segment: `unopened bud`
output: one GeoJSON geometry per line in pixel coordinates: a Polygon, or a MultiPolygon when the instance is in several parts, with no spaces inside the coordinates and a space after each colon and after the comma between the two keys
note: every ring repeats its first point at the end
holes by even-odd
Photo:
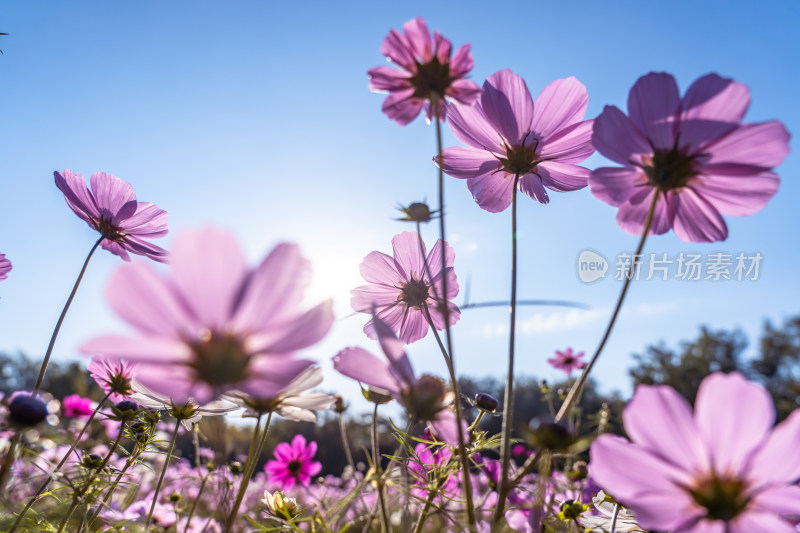
{"type": "Polygon", "coordinates": [[[372,388],[368,388],[366,389],[362,388],[362,393],[365,398],[369,401],[379,405],[387,403],[392,400],[392,397],[389,395],[372,388]]]}
{"type": "Polygon", "coordinates": [[[11,401],[8,407],[10,420],[18,425],[30,427],[34,426],[45,420],[48,415],[47,405],[40,399],[26,394],[20,394],[11,401]]]}
{"type": "Polygon", "coordinates": [[[569,430],[563,425],[553,421],[552,417],[543,416],[536,417],[530,422],[526,436],[529,445],[535,448],[551,451],[563,451],[573,444],[574,439],[569,430]]]}
{"type": "Polygon", "coordinates": [[[571,472],[569,473],[569,477],[574,480],[577,481],[585,479],[588,475],[587,463],[583,461],[577,461],[573,466],[571,472]]]}
{"type": "Polygon", "coordinates": [[[170,494],[168,498],[171,503],[176,503],[180,501],[182,497],[182,496],[179,492],[174,492],[170,494]]]}
{"type": "Polygon", "coordinates": [[[497,399],[491,395],[486,393],[477,393],[475,396],[475,403],[478,408],[489,413],[494,413],[499,405],[499,403],[497,399]]]}
{"type": "Polygon", "coordinates": [[[243,465],[238,461],[233,461],[235,462],[230,463],[228,467],[230,472],[235,475],[239,475],[243,473],[244,469],[243,465]]]}
{"type": "Polygon", "coordinates": [[[103,457],[97,454],[85,454],[80,465],[88,469],[93,470],[100,468],[104,461],[103,457]]]}
{"type": "Polygon", "coordinates": [[[347,407],[342,397],[336,394],[335,398],[334,407],[333,407],[335,412],[340,414],[346,411],[347,407]]]}

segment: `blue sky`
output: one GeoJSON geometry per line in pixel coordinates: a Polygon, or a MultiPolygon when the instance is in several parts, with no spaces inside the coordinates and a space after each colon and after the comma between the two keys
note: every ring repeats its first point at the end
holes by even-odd
{"type": "MultiPolygon", "coordinates": [[[[574,75],[587,86],[590,98],[587,118],[596,117],[607,103],[624,107],[630,85],[649,70],[674,73],[682,90],[703,74],[713,71],[749,85],[753,97],[746,122],[781,119],[791,133],[800,131],[798,41],[793,26],[800,17],[800,3],[776,0],[757,7],[745,2],[508,2],[494,8],[483,2],[300,2],[66,2],[6,3],[0,18],[1,49],[3,127],[0,131],[0,249],[14,262],[14,270],[0,286],[0,350],[41,356],[70,287],[96,236],[71,213],[53,182],[52,171],[68,168],[86,175],[106,171],[131,181],[140,200],[154,202],[170,213],[170,235],[159,243],[166,248],[181,230],[210,224],[236,232],[253,264],[280,240],[297,241],[314,264],[315,280],[308,302],[334,297],[338,319],[330,337],[309,352],[329,369],[329,358],[347,344],[378,350],[360,331],[366,318],[349,316],[349,290],[362,283],[357,265],[372,249],[389,252],[392,235],[411,228],[393,220],[397,203],[436,199],[433,128],[419,120],[402,129],[379,112],[383,96],[367,92],[366,70],[385,63],[378,49],[388,30],[420,15],[457,45],[470,41],[476,62],[471,78],[480,83],[497,69],[510,68],[525,78],[534,96],[553,79],[574,75]]],[[[778,193],[758,215],[728,219],[730,239],[716,244],[684,244],[672,233],[648,240],[646,251],[676,257],[679,252],[762,254],[758,281],[644,281],[633,285],[623,316],[594,374],[606,389],[629,390],[630,355],[661,339],[671,343],[695,336],[701,323],[716,328],[743,327],[753,338],[765,319],[779,321],[800,311],[797,270],[800,253],[793,230],[800,225],[798,158],[793,152],[777,170],[783,180],[778,193]]],[[[544,360],[564,347],[593,351],[621,285],[612,277],[586,286],[576,275],[577,254],[588,247],[611,259],[635,248],[636,239],[616,227],[615,209],[597,200],[587,190],[552,196],[548,207],[520,198],[520,298],[573,300],[591,307],[586,311],[548,307],[524,308],[519,312],[518,373],[556,378],[544,360]]],[[[510,212],[494,215],[478,209],[462,181],[447,178],[448,232],[456,252],[456,270],[463,289],[469,277],[472,302],[509,298],[510,212]]],[[[76,359],[76,346],[95,335],[128,330],[107,307],[103,291],[120,258],[101,251],[93,259],[55,349],[56,360],[76,359]]],[[[473,376],[502,375],[507,348],[506,309],[467,310],[454,332],[458,372],[473,376]]],[[[418,370],[445,373],[435,342],[428,337],[408,349],[418,370]]],[[[354,385],[332,375],[327,387],[355,397],[354,385]]],[[[590,169],[605,164],[599,155],[586,162],[590,169]]],[[[459,144],[446,130],[445,146],[459,144]]],[[[437,231],[426,228],[431,244],[437,231]]]]}

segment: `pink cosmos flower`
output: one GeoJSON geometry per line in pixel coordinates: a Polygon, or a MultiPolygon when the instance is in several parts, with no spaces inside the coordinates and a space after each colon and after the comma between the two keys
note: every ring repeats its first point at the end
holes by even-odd
{"type": "Polygon", "coordinates": [[[109,393],[109,401],[115,404],[125,399],[133,393],[132,384],[135,373],[136,364],[123,360],[115,360],[96,356],[91,359],[87,369],[90,375],[101,388],[107,393],[109,393]]]}
{"type": "Polygon", "coordinates": [[[579,370],[584,368],[588,364],[582,360],[585,352],[574,353],[571,347],[563,351],[556,351],[554,357],[547,360],[548,363],[555,368],[563,371],[569,375],[574,370],[579,370]]]}
{"type": "Polygon", "coordinates": [[[268,478],[268,482],[279,486],[284,491],[291,488],[297,483],[305,487],[309,486],[311,478],[320,472],[322,468],[321,462],[312,461],[317,449],[317,443],[313,441],[307,444],[305,438],[301,435],[295,435],[290,446],[288,443],[279,443],[274,450],[275,459],[267,462],[264,468],[268,478]]]}
{"type": "Polygon", "coordinates": [[[368,72],[370,79],[369,90],[390,93],[383,105],[383,112],[401,125],[406,125],[415,119],[424,107],[428,121],[432,120],[433,111],[431,101],[438,101],[440,119],[444,120],[446,107],[445,96],[467,105],[473,104],[482,91],[474,82],[464,79],[472,68],[474,63],[469,44],[462,45],[451,60],[452,43],[437,32],[433,36],[433,40],[423,19],[419,17],[404,23],[404,34],[392,29],[381,47],[381,53],[403,70],[397,70],[385,66],[375,67],[368,72]]]}
{"type": "Polygon", "coordinates": [[[408,459],[408,470],[413,480],[411,491],[413,495],[423,501],[428,497],[428,487],[436,484],[440,475],[447,475],[447,480],[440,486],[437,501],[440,505],[447,500],[458,497],[459,487],[458,475],[446,469],[452,458],[452,452],[450,446],[427,445],[419,442],[415,447],[413,456],[408,459]]]}
{"type": "Polygon", "coordinates": [[[117,314],[134,326],[136,334],[131,336],[113,335],[97,338],[83,345],[81,351],[117,359],[126,359],[138,362],[137,380],[157,393],[166,394],[179,404],[191,398],[203,405],[229,389],[260,396],[278,393],[314,362],[293,357],[296,351],[316,343],[329,331],[334,318],[330,299],[306,312],[300,307],[303,294],[310,281],[310,263],[301,256],[297,245],[285,243],[277,245],[256,269],[248,268],[238,242],[229,233],[208,229],[183,233],[175,241],[170,260],[171,277],[163,277],[145,263],[126,264],[115,272],[107,291],[110,304],[117,314]]]}
{"type": "MultiPolygon", "coordinates": [[[[425,246],[416,233],[404,232],[392,238],[393,257],[377,251],[369,253],[359,266],[361,275],[369,283],[351,290],[351,307],[358,312],[371,313],[375,310],[376,316],[388,324],[405,343],[411,343],[421,339],[428,333],[429,324],[427,316],[428,312],[437,331],[445,328],[441,297],[443,292],[442,258],[442,241],[438,240],[429,254],[425,257],[425,246]]],[[[450,301],[459,293],[457,278],[453,268],[454,250],[445,242],[447,289],[447,295],[450,325],[455,324],[461,316],[458,307],[450,301]]],[[[376,339],[374,320],[370,320],[363,329],[369,338],[376,339]]]]}
{"type": "Polygon", "coordinates": [[[0,253],[0,281],[7,279],[7,275],[12,269],[12,265],[11,261],[6,258],[5,254],[0,253]]]}
{"type": "Polygon", "coordinates": [[[65,396],[61,403],[62,413],[66,418],[89,418],[94,410],[90,399],[82,397],[77,394],[65,396]]]}
{"type": "Polygon", "coordinates": [[[800,515],[800,487],[794,484],[800,477],[800,456],[797,452],[797,444],[800,440],[800,410],[796,410],[784,421],[773,428],[775,412],[771,397],[762,386],[748,381],[738,373],[714,373],[704,379],[699,388],[693,416],[691,406],[673,389],[666,386],[639,386],[623,413],[623,423],[631,441],[607,434],[600,436],[591,446],[590,476],[604,489],[636,514],[639,523],[644,529],[685,533],[794,533],[795,529],[779,515],[800,515]]]}
{"type": "Polygon", "coordinates": [[[510,70],[506,69],[495,73],[486,80],[480,100],[473,106],[454,104],[450,110],[450,126],[456,138],[469,146],[446,148],[443,153],[444,162],[435,161],[450,176],[467,180],[467,185],[479,207],[491,212],[501,212],[511,204],[515,176],[519,176],[518,187],[520,191],[543,204],[548,204],[549,198],[545,188],[560,192],[577,190],[586,186],[590,170],[576,165],[591,155],[594,150],[591,144],[592,120],[582,121],[589,103],[585,87],[574,77],[556,80],[545,87],[534,102],[524,80],[510,70]]]}
{"type": "Polygon", "coordinates": [[[675,79],[667,73],[651,73],[638,79],[628,95],[628,116],[615,106],[607,106],[595,122],[593,142],[599,153],[624,167],[602,167],[593,171],[589,180],[590,189],[596,197],[619,209],[616,222],[628,233],[641,235],[653,196],[658,194],[650,234],[664,234],[672,228],[681,240],[688,242],[713,242],[727,239],[727,226],[721,215],[740,216],[753,214],[760,210],[778,189],[779,179],[771,170],[789,154],[789,134],[781,123],[776,121],[742,125],[742,120],[751,99],[746,85],[712,74],[698,78],[681,98],[675,79]]]}
{"type": "Polygon", "coordinates": [[[452,392],[448,392],[442,379],[427,375],[417,378],[405,351],[403,343],[395,336],[390,327],[376,316],[373,320],[373,326],[383,351],[388,361],[381,360],[365,350],[357,347],[348,347],[338,353],[333,359],[335,369],[341,373],[383,393],[391,396],[402,404],[413,419],[428,422],[436,436],[445,442],[454,446],[458,446],[458,428],[455,414],[449,407],[454,399],[452,392]]]}
{"type": "Polygon", "coordinates": [[[69,206],[78,217],[85,221],[103,236],[101,247],[120,257],[126,261],[130,261],[129,252],[145,256],[157,261],[167,262],[167,251],[144,240],[165,236],[168,232],[167,213],[151,203],[137,202],[132,186],[123,180],[112,175],[101,172],[93,173],[90,178],[91,192],[86,186],[83,176],[68,169],[62,173],[54,172],[56,186],[62,191],[69,206]]]}

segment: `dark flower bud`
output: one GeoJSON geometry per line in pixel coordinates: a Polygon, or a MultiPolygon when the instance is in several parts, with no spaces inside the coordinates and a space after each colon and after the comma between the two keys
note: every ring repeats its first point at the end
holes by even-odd
{"type": "Polygon", "coordinates": [[[574,440],[573,436],[569,430],[564,425],[554,422],[552,418],[548,416],[541,416],[533,418],[530,423],[526,435],[526,439],[529,445],[535,448],[550,451],[563,451],[573,444],[574,440]]]}
{"type": "Polygon", "coordinates": [[[406,207],[402,206],[397,208],[405,215],[397,220],[403,221],[420,222],[428,222],[437,216],[438,210],[432,211],[426,203],[422,202],[414,202],[406,207]]]}
{"type": "Polygon", "coordinates": [[[342,413],[346,411],[347,407],[342,397],[338,395],[335,396],[334,411],[337,413],[342,413]]]}
{"type": "Polygon", "coordinates": [[[230,463],[228,467],[230,472],[235,475],[239,475],[243,473],[244,469],[243,465],[238,461],[233,461],[235,462],[230,463]]]}
{"type": "Polygon", "coordinates": [[[88,469],[93,470],[100,468],[104,461],[103,457],[97,454],[85,454],[81,462],[81,465],[88,469]]]}
{"type": "Polygon", "coordinates": [[[182,497],[182,496],[179,492],[174,492],[170,494],[168,498],[171,503],[176,503],[180,501],[182,497]]]}
{"type": "Polygon", "coordinates": [[[588,507],[587,506],[573,500],[565,500],[560,507],[560,511],[556,516],[561,519],[568,522],[577,520],[588,507]]]}
{"type": "Polygon", "coordinates": [[[569,474],[569,477],[574,480],[577,481],[585,479],[588,475],[587,463],[583,461],[577,461],[573,466],[569,474]]]}
{"type": "Polygon", "coordinates": [[[213,461],[208,461],[205,466],[208,471],[211,472],[215,470],[216,468],[216,463],[213,461]]]}
{"type": "Polygon", "coordinates": [[[378,405],[387,403],[393,399],[390,395],[379,392],[375,389],[369,388],[366,389],[362,388],[362,393],[365,398],[369,401],[378,405]]]}
{"type": "Polygon", "coordinates": [[[131,411],[135,411],[139,409],[139,404],[131,400],[123,400],[115,404],[114,408],[121,412],[131,411]]]}
{"type": "Polygon", "coordinates": [[[542,394],[546,394],[551,390],[547,381],[543,379],[540,383],[540,390],[542,394]]]}
{"type": "Polygon", "coordinates": [[[150,438],[150,436],[149,432],[138,432],[134,434],[134,438],[139,444],[143,444],[147,443],[150,438]]]}
{"type": "Polygon", "coordinates": [[[499,404],[498,400],[492,396],[486,393],[477,393],[475,396],[475,403],[478,408],[489,413],[493,413],[498,408],[499,404]]]}
{"type": "Polygon", "coordinates": [[[426,421],[433,420],[442,409],[446,407],[448,403],[448,392],[444,381],[434,376],[423,374],[418,380],[414,387],[410,389],[403,396],[403,402],[412,418],[422,421],[426,421]]]}
{"type": "Polygon", "coordinates": [[[111,407],[112,414],[111,419],[116,421],[125,422],[130,422],[137,418],[140,411],[140,406],[136,402],[129,400],[123,400],[111,407]]]}
{"type": "Polygon", "coordinates": [[[25,394],[16,396],[10,403],[8,407],[9,411],[9,417],[11,421],[21,426],[25,426],[29,427],[34,426],[45,420],[48,415],[47,405],[40,399],[25,394]]]}

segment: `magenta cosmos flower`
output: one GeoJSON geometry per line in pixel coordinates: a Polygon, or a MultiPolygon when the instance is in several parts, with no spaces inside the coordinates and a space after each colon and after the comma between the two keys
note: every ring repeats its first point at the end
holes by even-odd
{"type": "Polygon", "coordinates": [[[0,253],[0,281],[7,279],[9,273],[12,269],[12,265],[11,261],[6,258],[5,254],[0,253]]]}
{"type": "Polygon", "coordinates": [[[301,435],[296,435],[293,439],[291,445],[287,443],[279,443],[274,450],[275,459],[267,462],[264,468],[267,474],[269,483],[280,486],[283,491],[289,489],[297,484],[305,487],[309,486],[311,478],[321,471],[322,467],[320,462],[312,461],[317,450],[317,442],[306,443],[306,439],[301,435]]]}
{"type": "MultiPolygon", "coordinates": [[[[444,245],[446,268],[443,276],[442,270],[442,241],[438,240],[429,254],[425,255],[425,246],[417,234],[412,232],[404,232],[392,238],[393,257],[377,251],[369,253],[359,266],[361,275],[369,283],[351,290],[351,307],[357,312],[372,313],[374,308],[376,316],[388,324],[395,333],[407,344],[421,339],[427,334],[429,326],[427,313],[438,331],[445,328],[443,303],[441,298],[443,291],[442,277],[447,276],[447,301],[450,325],[455,324],[461,316],[458,307],[449,301],[457,296],[459,288],[453,267],[454,251],[448,244],[444,245]]],[[[364,327],[364,332],[371,338],[375,340],[374,321],[370,320],[364,327]]]]}
{"type": "Polygon", "coordinates": [[[424,20],[420,17],[404,23],[404,34],[392,29],[381,47],[381,53],[403,70],[398,70],[385,66],[375,67],[368,72],[370,79],[369,90],[390,93],[381,108],[387,116],[401,125],[406,125],[416,118],[424,107],[428,121],[432,120],[433,111],[431,101],[438,101],[440,119],[444,119],[446,107],[445,96],[469,106],[479,97],[481,90],[474,82],[464,79],[472,68],[474,63],[469,44],[462,45],[451,60],[452,43],[435,31],[432,39],[424,20]]]}
{"type": "Polygon", "coordinates": [[[527,195],[545,205],[550,201],[545,188],[560,192],[577,190],[586,186],[590,170],[576,165],[594,153],[591,143],[592,121],[582,121],[589,103],[585,87],[573,77],[556,80],[545,87],[534,102],[523,79],[508,69],[495,73],[486,80],[480,100],[472,106],[454,104],[450,109],[450,126],[456,138],[469,146],[446,148],[443,153],[444,162],[440,164],[444,172],[455,178],[466,179],[468,188],[481,208],[491,212],[501,212],[511,204],[515,177],[519,176],[518,189],[527,195]]]}
{"type": "Polygon", "coordinates": [[[77,394],[65,396],[61,403],[62,413],[66,418],[86,418],[90,417],[93,411],[92,402],[89,398],[84,398],[77,394]]]}
{"type": "Polygon", "coordinates": [[[120,178],[103,172],[93,173],[90,178],[91,192],[86,186],[83,176],[68,169],[62,173],[54,172],[56,186],[62,191],[69,206],[78,217],[85,221],[103,236],[101,247],[120,257],[126,261],[130,261],[129,252],[145,256],[157,261],[167,262],[167,251],[144,240],[165,236],[168,231],[166,211],[159,209],[155,204],[137,201],[132,186],[120,178]]]}
{"type": "Polygon", "coordinates": [[[582,360],[585,352],[574,353],[571,347],[563,351],[556,351],[554,357],[547,360],[548,363],[555,368],[563,371],[569,375],[572,371],[582,369],[586,367],[587,363],[582,360]]]}
{"type": "Polygon", "coordinates": [[[365,350],[357,347],[348,347],[338,353],[333,359],[335,369],[342,374],[354,379],[380,392],[391,396],[402,404],[412,419],[429,423],[432,430],[443,441],[454,446],[458,446],[458,428],[455,414],[449,407],[455,398],[452,392],[448,392],[444,382],[438,378],[427,375],[416,377],[403,345],[386,323],[375,317],[373,319],[374,329],[387,361],[381,360],[365,350]]]}
{"type": "Polygon", "coordinates": [[[178,403],[191,398],[203,405],[229,389],[262,396],[279,392],[311,365],[312,361],[293,357],[296,351],[316,343],[328,332],[333,322],[332,303],[327,301],[307,311],[300,308],[303,294],[310,281],[310,263],[301,256],[297,245],[285,243],[277,245],[256,269],[248,268],[239,245],[233,235],[210,228],[184,233],[176,239],[170,261],[171,277],[164,277],[142,262],[125,265],[116,271],[107,290],[109,302],[117,314],[134,326],[136,333],[130,336],[114,335],[94,339],[81,347],[82,352],[138,362],[137,380],[156,392],[168,395],[178,403]]]}
{"type": "Polygon", "coordinates": [[[103,357],[96,356],[91,359],[87,369],[90,375],[95,381],[109,396],[109,401],[114,404],[124,400],[133,393],[132,385],[135,373],[136,365],[128,361],[110,359],[103,357]]]}
{"type": "Polygon", "coordinates": [[[634,512],[641,526],[645,529],[683,533],[797,533],[793,526],[778,515],[800,515],[800,488],[795,484],[800,477],[800,453],[796,450],[800,437],[800,410],[796,410],[784,421],[773,428],[775,413],[771,397],[762,386],[748,381],[738,373],[726,374],[714,373],[703,380],[698,391],[694,412],[688,402],[668,386],[639,386],[623,413],[624,427],[632,442],[613,435],[601,435],[591,446],[590,475],[600,486],[634,512]]]}
{"type": "Polygon", "coordinates": [[[593,142],[599,153],[624,167],[602,167],[593,171],[589,180],[590,189],[596,197],[611,205],[619,207],[617,222],[627,233],[642,235],[650,205],[657,194],[650,234],[664,234],[672,228],[681,240],[688,242],[713,242],[727,239],[727,226],[721,215],[738,216],[750,215],[760,210],[778,189],[779,179],[771,170],[789,154],[789,134],[779,121],[741,125],[750,101],[749,88],[732,80],[709,74],[695,81],[682,98],[672,74],[651,73],[638,79],[628,96],[628,116],[615,106],[607,106],[595,122],[593,142]]]}

